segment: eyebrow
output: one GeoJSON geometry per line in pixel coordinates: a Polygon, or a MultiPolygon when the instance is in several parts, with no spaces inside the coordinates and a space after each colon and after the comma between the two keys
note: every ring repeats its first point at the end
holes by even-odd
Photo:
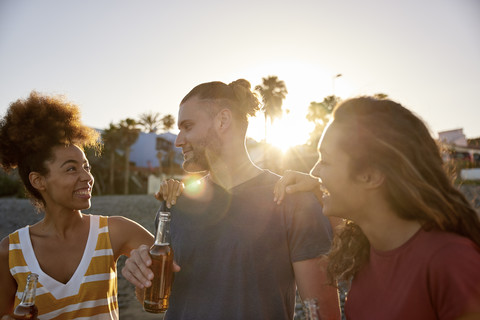
{"type": "Polygon", "coordinates": [[[64,162],[60,167],[60,168],[70,163],[78,164],[77,163],[79,162],[75,160],[68,160],[64,162]]]}
{"type": "MultiPolygon", "coordinates": [[[[78,161],[77,160],[69,159],[71,160],[67,160],[63,163],[62,164],[60,167],[61,168],[66,165],[71,163],[76,164],[78,164],[78,161]]],[[[86,161],[83,161],[83,164],[88,164],[88,160],[84,160],[86,161]]]]}
{"type": "Polygon", "coordinates": [[[184,127],[185,123],[192,122],[194,121],[190,119],[189,119],[188,119],[181,121],[178,125],[179,130],[183,125],[184,127]]]}

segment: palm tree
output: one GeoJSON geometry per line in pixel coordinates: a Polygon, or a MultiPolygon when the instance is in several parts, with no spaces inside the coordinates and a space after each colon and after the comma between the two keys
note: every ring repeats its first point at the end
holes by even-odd
{"type": "Polygon", "coordinates": [[[388,99],[388,94],[381,93],[377,93],[372,96],[375,98],[381,100],[388,99]]]}
{"type": "Polygon", "coordinates": [[[120,147],[121,142],[121,138],[120,131],[118,126],[110,122],[109,128],[105,129],[102,135],[102,139],[104,143],[105,151],[110,154],[109,177],[109,189],[111,194],[115,193],[114,181],[115,173],[115,161],[116,149],[120,147]]]}
{"type": "Polygon", "coordinates": [[[172,129],[176,122],[174,117],[170,114],[166,115],[161,119],[162,124],[163,122],[163,127],[164,131],[168,131],[171,129],[172,129]]]}
{"type": "Polygon", "coordinates": [[[313,122],[315,126],[314,130],[310,134],[309,144],[316,148],[318,142],[325,127],[330,119],[331,114],[334,108],[341,100],[340,98],[334,95],[323,98],[325,99],[321,102],[311,102],[308,108],[308,112],[306,117],[308,121],[313,122]]]}
{"type": "Polygon", "coordinates": [[[262,78],[262,84],[255,87],[255,90],[258,91],[261,96],[263,104],[262,110],[265,115],[265,143],[267,140],[267,119],[270,118],[271,124],[277,118],[281,117],[282,113],[282,105],[287,93],[288,93],[285,83],[276,76],[269,76],[266,78],[262,78]]]}
{"type": "Polygon", "coordinates": [[[134,119],[128,118],[127,119],[121,120],[119,124],[119,130],[121,138],[121,145],[123,146],[125,154],[124,153],[125,159],[125,169],[124,190],[124,194],[129,194],[129,167],[130,147],[135,143],[138,138],[140,130],[137,127],[138,123],[134,119]]]}
{"type": "Polygon", "coordinates": [[[160,125],[163,121],[164,120],[160,118],[160,113],[150,111],[152,112],[144,113],[140,114],[138,124],[141,125],[145,132],[150,133],[157,133],[159,129],[160,125]]]}
{"type": "Polygon", "coordinates": [[[328,122],[330,114],[332,113],[334,107],[340,100],[340,98],[334,95],[325,97],[323,101],[319,103],[320,102],[311,102],[308,108],[308,112],[306,117],[308,121],[315,122],[315,123],[320,122],[324,123],[328,122]]]}

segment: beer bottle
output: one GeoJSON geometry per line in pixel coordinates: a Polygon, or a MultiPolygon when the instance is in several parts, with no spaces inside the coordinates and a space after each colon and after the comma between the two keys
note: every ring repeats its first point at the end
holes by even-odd
{"type": "Polygon", "coordinates": [[[170,244],[169,230],[170,224],[170,212],[167,211],[166,206],[161,206],[165,209],[161,209],[157,214],[158,224],[154,245],[150,249],[149,253],[152,260],[151,268],[154,274],[151,286],[145,289],[144,298],[144,310],[151,313],[158,313],[165,312],[168,308],[168,302],[171,291],[173,272],[173,258],[174,254],[170,244]]]}
{"type": "Polygon", "coordinates": [[[35,304],[36,290],[38,278],[38,274],[32,273],[27,276],[27,281],[20,304],[16,307],[13,313],[13,319],[37,319],[38,310],[35,304]]]}

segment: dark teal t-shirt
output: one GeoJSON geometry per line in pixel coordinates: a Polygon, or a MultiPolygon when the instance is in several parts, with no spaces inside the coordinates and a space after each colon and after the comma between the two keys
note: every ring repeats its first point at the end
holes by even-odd
{"type": "Polygon", "coordinates": [[[294,314],[295,294],[295,281],[292,263],[317,257],[328,252],[331,242],[332,232],[328,220],[322,213],[321,206],[312,193],[301,193],[287,196],[280,206],[273,201],[273,188],[279,177],[268,170],[254,178],[227,191],[214,183],[207,177],[200,181],[199,191],[196,196],[190,196],[185,191],[171,210],[171,239],[175,260],[181,267],[181,271],[175,275],[170,304],[165,320],[187,319],[191,320],[222,319],[292,319],[294,314]]]}

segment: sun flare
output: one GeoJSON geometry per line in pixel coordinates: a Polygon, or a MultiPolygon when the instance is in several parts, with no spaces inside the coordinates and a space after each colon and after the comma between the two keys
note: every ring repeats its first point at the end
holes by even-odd
{"type": "MultiPolygon", "coordinates": [[[[313,123],[308,122],[302,112],[295,114],[291,112],[287,114],[284,114],[282,118],[275,120],[272,125],[268,119],[267,124],[267,143],[268,143],[279,149],[283,152],[285,152],[290,148],[294,146],[305,144],[308,140],[310,132],[313,130],[313,123]]],[[[265,139],[265,120],[263,114],[260,114],[256,117],[251,119],[247,135],[248,136],[258,141],[261,141],[265,139]]]]}
{"type": "MultiPolygon", "coordinates": [[[[306,119],[309,105],[312,101],[321,102],[326,97],[334,93],[338,96],[348,95],[347,89],[351,89],[344,76],[336,77],[338,72],[329,70],[319,63],[311,63],[294,60],[285,59],[277,61],[269,61],[242,71],[254,86],[261,83],[263,77],[274,75],[285,82],[288,92],[282,106],[284,113],[282,118],[276,119],[271,124],[268,118],[267,125],[267,142],[283,151],[287,150],[291,147],[304,144],[308,141],[309,135],[315,125],[306,119]]],[[[265,141],[265,120],[263,112],[259,112],[255,118],[251,118],[247,135],[257,141],[265,141]]]]}

